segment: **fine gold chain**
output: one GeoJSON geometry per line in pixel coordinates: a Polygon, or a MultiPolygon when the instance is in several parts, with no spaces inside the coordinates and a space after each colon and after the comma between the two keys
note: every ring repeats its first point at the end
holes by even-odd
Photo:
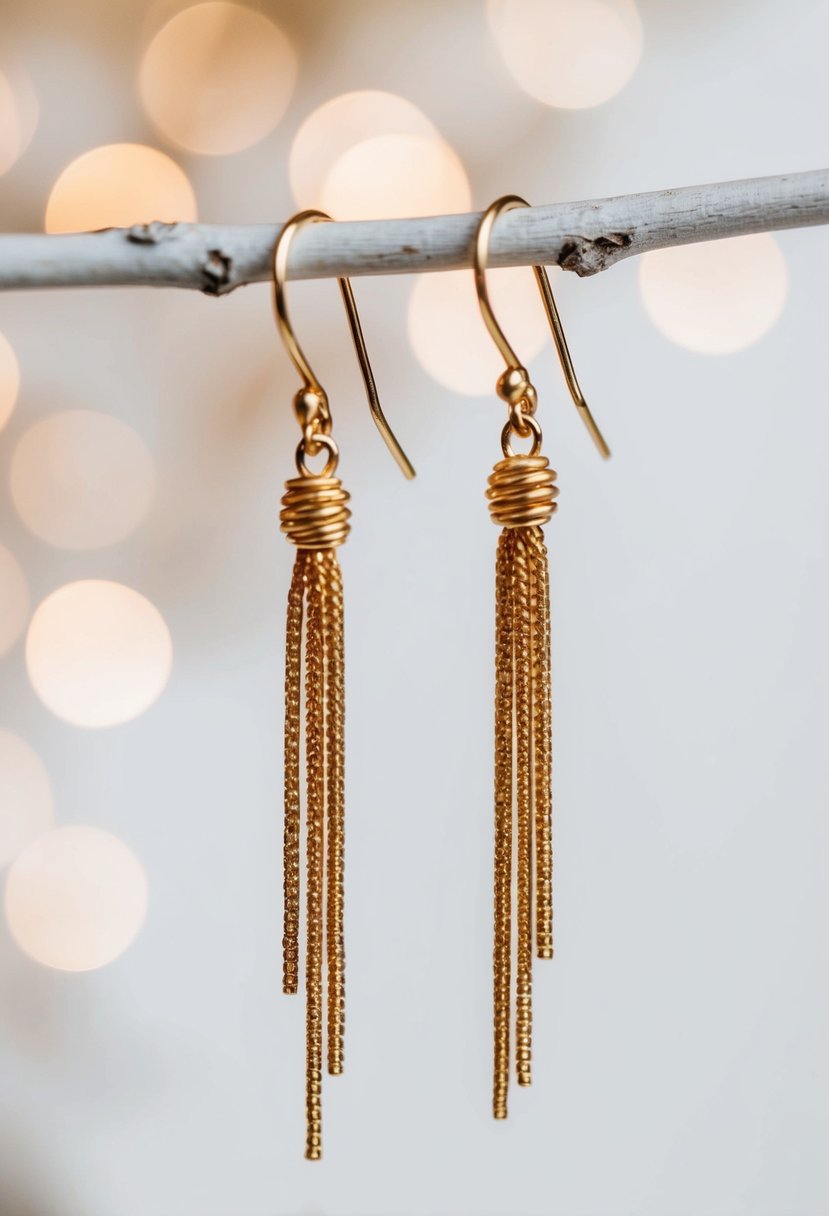
{"type": "Polygon", "coordinates": [[[532,757],[530,726],[532,715],[530,585],[531,567],[522,529],[516,529],[513,553],[513,627],[515,654],[516,805],[517,813],[517,973],[516,996],[516,1059],[518,1084],[524,1086],[531,1084],[532,1020],[532,757]]]}
{"type": "Polygon", "coordinates": [[[322,603],[326,666],[325,700],[326,704],[327,890],[326,938],[328,977],[327,1000],[328,1072],[335,1075],[343,1073],[344,1055],[343,1045],[345,1012],[344,877],[344,632],[342,579],[336,553],[330,549],[322,555],[321,569],[324,580],[322,603]]]}
{"type": "Polygon", "coordinates": [[[301,642],[306,573],[306,553],[298,551],[289,592],[286,633],[284,749],[284,847],[283,992],[296,993],[298,989],[298,954],[300,886],[300,762],[301,642]]]}
{"type": "Polygon", "coordinates": [[[494,1066],[493,1113],[496,1119],[506,1118],[510,1048],[511,929],[513,757],[513,662],[512,607],[512,551],[514,547],[514,533],[504,528],[499,538],[496,571],[496,686],[495,709],[495,854],[494,877],[494,1066]]]}

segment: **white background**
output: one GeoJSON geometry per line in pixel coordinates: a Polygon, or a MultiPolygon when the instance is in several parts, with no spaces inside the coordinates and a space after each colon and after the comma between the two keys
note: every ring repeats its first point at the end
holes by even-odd
{"type": "MultiPolygon", "coordinates": [[[[34,742],[55,783],[58,821],[90,823],[117,832],[143,861],[150,883],[150,915],[136,944],[113,966],[83,976],[48,971],[23,956],[0,927],[0,1210],[7,1216],[809,1216],[827,1210],[826,772],[827,231],[781,233],[791,289],[782,319],[762,342],[734,356],[707,358],[669,344],[644,315],[634,259],[590,281],[556,275],[560,307],[584,387],[615,452],[601,464],[567,401],[551,348],[533,364],[547,446],[561,483],[560,511],[549,527],[554,609],[556,961],[536,966],[535,1085],[513,1093],[508,1123],[490,1119],[491,749],[494,531],[482,496],[503,420],[496,398],[458,398],[420,370],[405,339],[408,281],[380,279],[355,284],[386,412],[420,473],[405,484],[370,423],[334,285],[309,283],[292,290],[295,320],[329,387],[354,529],[341,557],[347,589],[348,1011],[346,1074],[324,1084],[325,1160],[303,1161],[303,1004],[281,995],[281,649],[292,552],[276,529],[281,483],[292,472],[294,376],[276,341],[266,286],[216,301],[188,293],[119,290],[9,296],[0,300],[0,325],[20,355],[22,399],[0,442],[2,537],[23,562],[36,600],[71,578],[118,578],[148,595],[168,620],[176,653],[172,678],[160,703],[132,724],[94,733],[57,722],[27,684],[20,646],[2,662],[2,723],[34,742]],[[96,554],[61,553],[35,540],[15,517],[8,496],[8,454],[30,422],[65,405],[104,409],[134,425],[154,452],[161,485],[149,523],[129,541],[96,554]]],[[[609,105],[582,112],[553,112],[517,93],[491,45],[478,3],[265,5],[298,45],[302,82],[282,125],[264,145],[223,162],[184,157],[205,221],[272,221],[292,211],[284,158],[297,125],[318,102],[350,88],[387,87],[421,104],[467,162],[477,207],[506,190],[546,202],[818,167],[827,159],[827,7],[817,0],[641,3],[646,48],[637,76],[609,105]]],[[[26,166],[0,184],[3,228],[37,229],[50,185],[67,160],[97,142],[153,139],[129,82],[151,21],[138,5],[34,1],[8,10],[42,100],[41,125],[26,166]]]]}

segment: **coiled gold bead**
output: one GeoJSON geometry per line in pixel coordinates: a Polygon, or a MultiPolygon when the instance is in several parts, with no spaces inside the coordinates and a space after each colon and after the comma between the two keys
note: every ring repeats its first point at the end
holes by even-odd
{"type": "Polygon", "coordinates": [[[514,528],[541,526],[547,523],[557,508],[558,488],[555,484],[557,475],[549,466],[547,456],[538,455],[514,455],[505,458],[496,464],[488,480],[487,496],[491,518],[501,527],[514,528]]]}
{"type": "Polygon", "coordinates": [[[349,521],[351,514],[348,504],[350,497],[339,478],[331,476],[301,476],[286,481],[286,491],[281,501],[280,523],[281,529],[295,546],[302,549],[322,550],[335,548],[344,542],[350,530],[349,521]]]}

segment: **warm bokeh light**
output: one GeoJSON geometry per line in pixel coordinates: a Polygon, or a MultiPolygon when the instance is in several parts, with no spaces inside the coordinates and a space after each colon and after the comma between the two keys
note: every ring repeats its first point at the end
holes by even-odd
{"type": "Polygon", "coordinates": [[[141,524],[152,502],[155,480],[152,458],[143,442],[130,426],[108,415],[88,410],[68,410],[49,416],[30,427],[18,442],[12,457],[10,477],[12,499],[20,517],[37,536],[58,547],[75,550],[100,548],[123,540],[141,524]]]}
{"type": "Polygon", "coordinates": [[[631,0],[490,0],[488,7],[490,28],[508,69],[521,89],[546,105],[569,109],[587,108],[606,102],[621,90],[635,72],[642,53],[642,25],[635,3],[631,0]]]}
{"type": "Polygon", "coordinates": [[[30,598],[27,580],[17,560],[7,548],[0,543],[0,656],[6,654],[17,641],[25,628],[29,612],[30,598]]]}
{"type": "Polygon", "coordinates": [[[129,721],[144,712],[161,694],[169,677],[172,661],[172,643],[165,621],[151,602],[134,590],[117,582],[86,580],[64,585],[41,602],[31,620],[26,641],[26,662],[32,686],[49,709],[59,717],[79,727],[106,727],[129,721]]]}
{"type": "Polygon", "coordinates": [[[774,237],[767,233],[653,251],[642,256],[639,273],[640,290],[646,311],[656,327],[675,343],[692,351],[707,354],[731,353],[749,346],[769,331],[780,317],[787,297],[788,277],[785,259],[774,237]]]}
{"type": "MultiPolygon", "coordinates": [[[[441,384],[457,392],[472,395],[491,395],[504,364],[481,318],[472,276],[467,270],[421,276],[414,285],[409,304],[408,331],[414,353],[426,371],[441,384]]],[[[529,268],[506,268],[488,272],[487,278],[492,304],[499,321],[525,363],[537,356],[547,339],[552,341],[534,275],[529,268]]]]}
{"type": "Polygon", "coordinates": [[[322,193],[322,208],[342,220],[373,219],[442,214],[469,211],[471,204],[471,191],[465,168],[457,155],[449,145],[440,139],[407,135],[385,135],[366,140],[351,147],[335,162],[324,182],[322,193]]]}
{"type": "Polygon", "coordinates": [[[338,160],[355,145],[384,136],[395,135],[418,136],[439,141],[441,137],[427,116],[413,103],[395,94],[377,90],[363,90],[336,96],[314,110],[303,123],[293,141],[289,162],[289,176],[295,200],[301,207],[321,207],[326,180],[338,160]]]}
{"type": "Polygon", "coordinates": [[[4,73],[0,70],[0,174],[6,172],[16,161],[20,153],[21,137],[17,102],[11,83],[4,73]]]}
{"type": "Polygon", "coordinates": [[[36,128],[38,115],[37,99],[28,76],[16,69],[12,76],[0,68],[0,176],[8,171],[18,160],[30,142],[36,128]]]}
{"type": "Polygon", "coordinates": [[[296,81],[296,57],[288,38],[265,15],[241,5],[216,1],[196,5],[177,14],[156,35],[144,55],[139,76],[141,99],[151,120],[168,139],[189,151],[210,155],[230,154],[253,145],[271,132],[285,113],[296,81]]]}
{"type": "Polygon", "coordinates": [[[55,969],[77,972],[98,969],[120,956],[135,939],[145,919],[149,892],[144,870],[132,851],[119,839],[107,832],[87,826],[68,826],[55,829],[39,837],[19,855],[9,871],[5,893],[5,910],[9,929],[18,946],[35,961],[55,969]]]}
{"type": "Polygon", "coordinates": [[[135,144],[112,144],[95,148],[73,160],[60,175],[51,191],[46,212],[46,232],[57,233],[96,230],[111,227],[127,227],[156,220],[166,222],[195,221],[197,217],[196,201],[191,184],[182,169],[168,156],[153,148],[135,144]]]}
{"type": "Polygon", "coordinates": [[[14,408],[17,398],[20,382],[20,374],[19,367],[15,353],[8,339],[0,332],[0,430],[6,424],[14,408]]]}
{"type": "Polygon", "coordinates": [[[0,728],[0,867],[12,861],[29,843],[51,827],[53,816],[53,801],[51,784],[42,762],[29,744],[12,732],[0,728]]]}

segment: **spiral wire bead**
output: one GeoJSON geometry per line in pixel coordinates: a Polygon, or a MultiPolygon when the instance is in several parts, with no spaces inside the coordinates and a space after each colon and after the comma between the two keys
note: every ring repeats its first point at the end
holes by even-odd
{"type": "Polygon", "coordinates": [[[512,455],[498,462],[488,480],[487,496],[491,518],[497,525],[511,529],[545,525],[557,509],[558,488],[555,484],[557,475],[549,466],[548,457],[541,455],[512,455]]]}
{"type": "Polygon", "coordinates": [[[280,526],[291,542],[300,549],[320,550],[333,549],[344,542],[350,530],[349,520],[352,513],[347,505],[350,499],[339,478],[331,476],[302,476],[286,481],[286,491],[281,501],[280,526]]]}

